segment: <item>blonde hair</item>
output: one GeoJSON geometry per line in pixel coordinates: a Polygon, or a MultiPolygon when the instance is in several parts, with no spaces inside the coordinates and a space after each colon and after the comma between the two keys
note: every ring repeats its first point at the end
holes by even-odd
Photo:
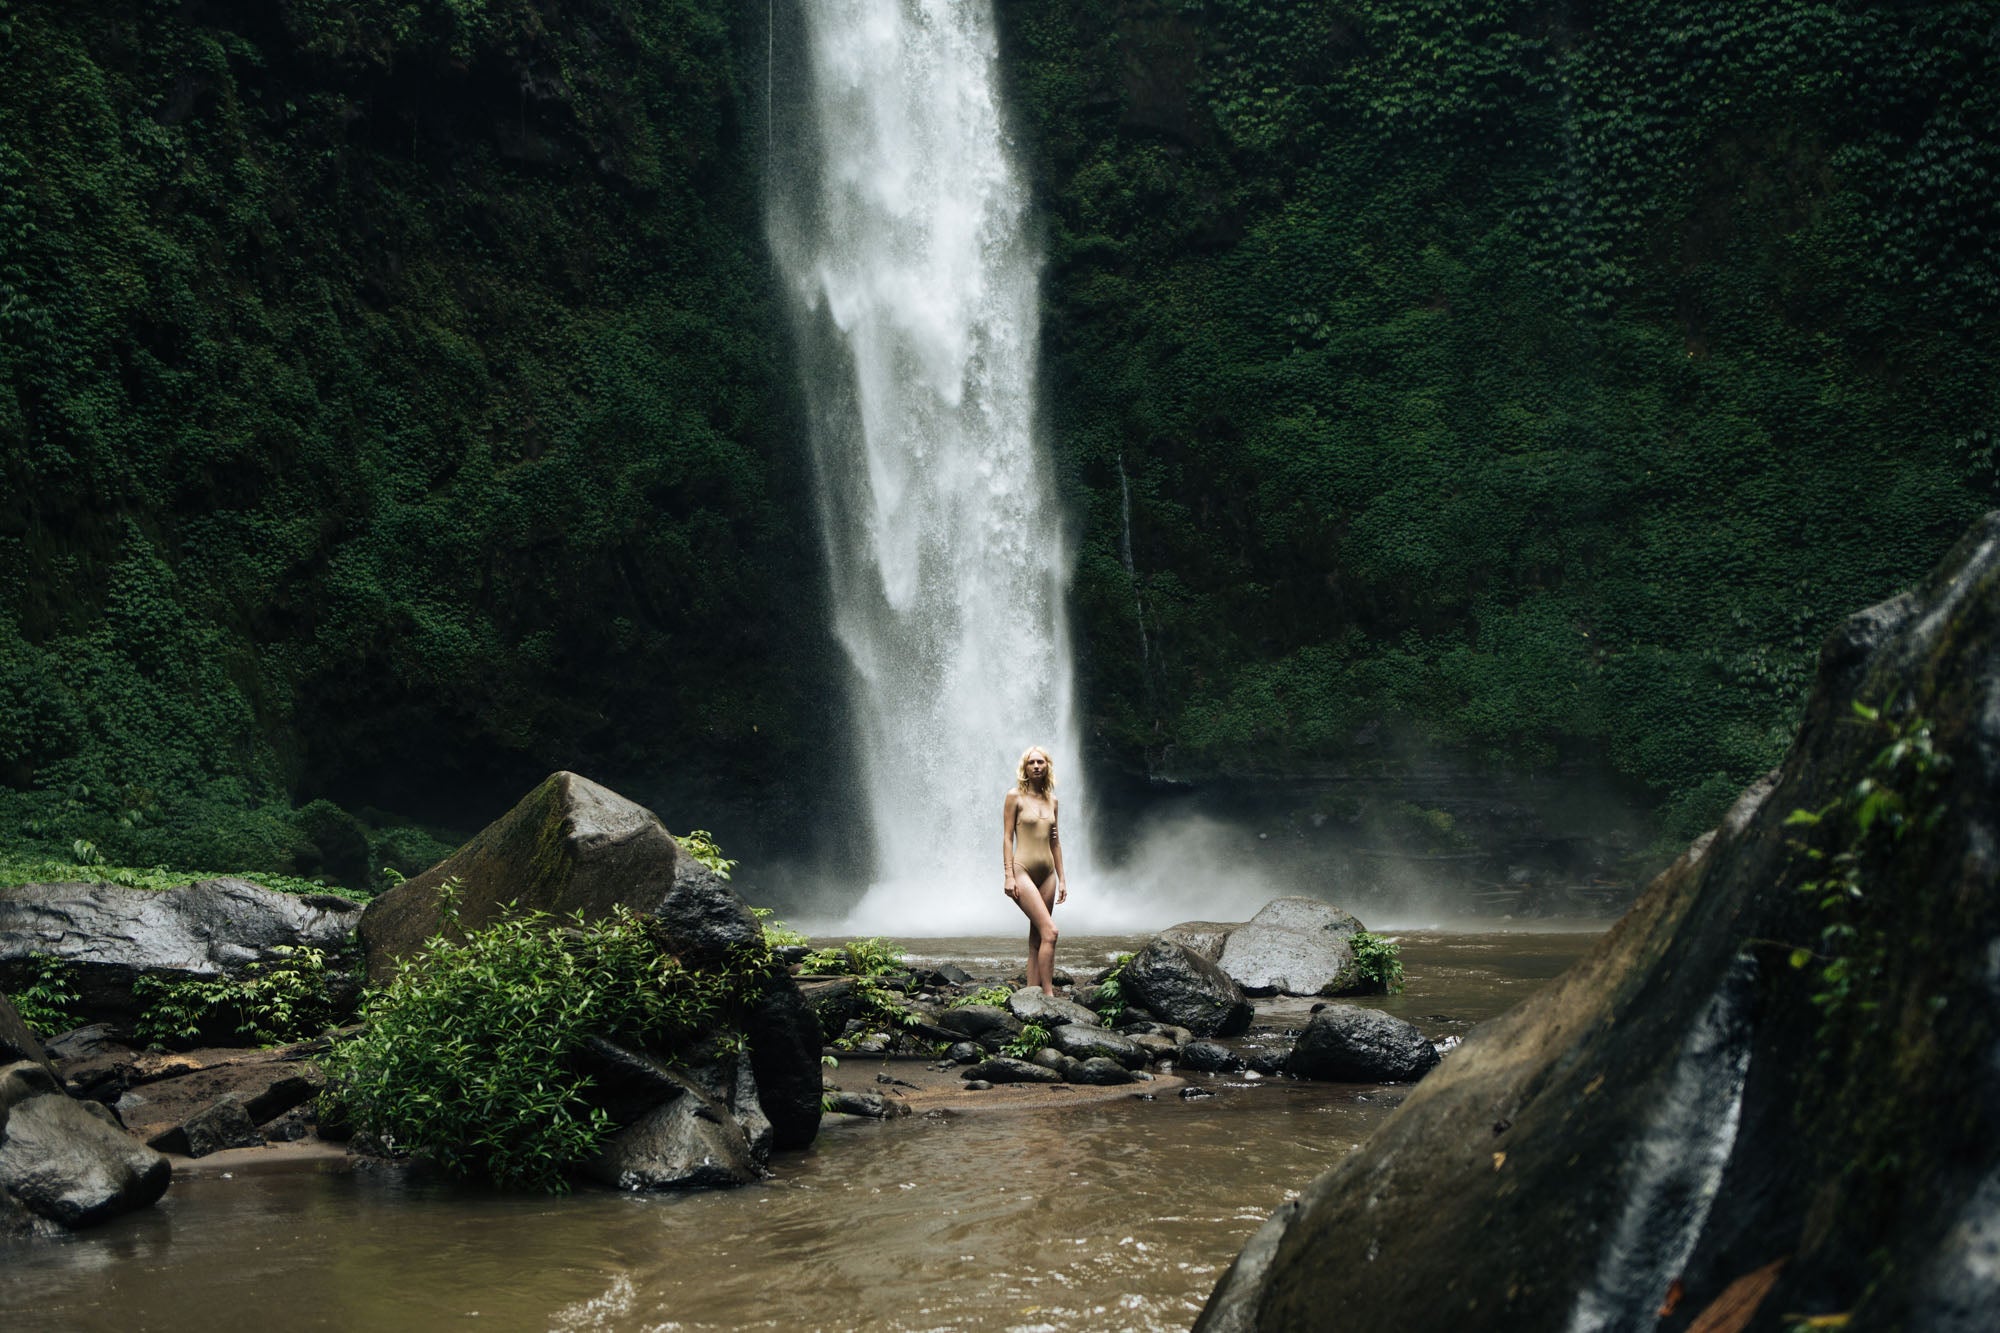
{"type": "Polygon", "coordinates": [[[1017,766],[1017,791],[1026,794],[1031,793],[1052,801],[1055,788],[1055,779],[1053,759],[1045,749],[1038,746],[1031,746],[1023,752],[1017,766]],[[1043,784],[1038,787],[1031,784],[1027,769],[1029,759],[1038,755],[1048,763],[1043,784]]]}

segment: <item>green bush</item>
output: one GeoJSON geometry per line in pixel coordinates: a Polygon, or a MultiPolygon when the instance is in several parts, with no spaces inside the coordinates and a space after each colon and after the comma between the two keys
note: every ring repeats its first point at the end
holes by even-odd
{"type": "Polygon", "coordinates": [[[1097,1011],[1104,1026],[1113,1027],[1122,1019],[1126,1006],[1122,982],[1122,974],[1134,955],[1124,952],[1115,959],[1109,972],[1093,997],[1091,1007],[1097,1011]]]}
{"type": "Polygon", "coordinates": [[[706,830],[696,829],[679,836],[676,840],[688,854],[726,881],[739,862],[726,857],[712,834],[706,830]]]}
{"type": "Polygon", "coordinates": [[[1393,993],[1402,989],[1405,977],[1399,945],[1393,940],[1362,930],[1351,936],[1349,942],[1353,952],[1355,974],[1364,984],[1365,989],[1382,993],[1393,993]]]}
{"type": "Polygon", "coordinates": [[[807,956],[802,965],[805,973],[846,975],[864,978],[875,977],[900,970],[906,958],[900,946],[879,938],[868,938],[817,950],[807,956]]]}
{"type": "Polygon", "coordinates": [[[1049,1044],[1051,1034],[1048,1028],[1038,1023],[1028,1023],[1016,1037],[1002,1046],[1001,1053],[1014,1058],[1030,1059],[1049,1044]]]}
{"type": "Polygon", "coordinates": [[[383,989],[370,992],[363,1004],[364,1031],[336,1045],[327,1062],[331,1090],[357,1127],[375,1134],[392,1150],[428,1160],[451,1174],[506,1185],[562,1192],[568,1170],[589,1157],[613,1128],[605,1112],[584,1099],[593,1081],[572,1066],[583,1039],[594,1035],[673,1058],[711,1034],[731,1006],[752,999],[768,974],[769,956],[760,952],[714,970],[688,969],[662,944],[658,926],[621,907],[604,922],[563,921],[539,912],[512,914],[455,942],[439,935],[383,989]]]}
{"type": "Polygon", "coordinates": [[[953,1000],[951,1007],[959,1007],[971,1005],[983,1005],[1004,1008],[1013,992],[1005,985],[995,985],[980,989],[953,1000]]]}
{"type": "Polygon", "coordinates": [[[29,1029],[44,1038],[56,1036],[76,1026],[70,1007],[80,998],[71,985],[68,965],[57,957],[37,954],[29,957],[29,974],[25,984],[7,996],[29,1029]]]}
{"type": "Polygon", "coordinates": [[[343,1017],[323,951],[307,946],[279,946],[280,963],[249,963],[241,976],[172,980],[144,975],[134,985],[134,997],[145,1003],[133,1031],[142,1042],[166,1044],[211,1037],[224,1028],[259,1044],[276,1044],[319,1034],[343,1017]]]}

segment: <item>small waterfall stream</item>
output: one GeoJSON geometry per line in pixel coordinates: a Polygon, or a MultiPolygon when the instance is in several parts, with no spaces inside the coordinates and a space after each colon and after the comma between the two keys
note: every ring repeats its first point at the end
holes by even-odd
{"type": "Polygon", "coordinates": [[[1085,856],[1069,634],[1063,610],[1068,564],[1047,452],[1033,425],[1040,258],[1026,230],[1027,194],[1008,152],[996,85],[994,17],[986,0],[808,0],[803,10],[809,144],[792,149],[796,168],[772,180],[772,239],[798,312],[836,634],[853,669],[861,785],[854,813],[873,833],[875,880],[846,923],[852,931],[918,933],[1008,925],[1018,915],[1000,892],[999,812],[1021,750],[1037,742],[1056,756],[1066,859],[1073,880],[1085,856]]]}

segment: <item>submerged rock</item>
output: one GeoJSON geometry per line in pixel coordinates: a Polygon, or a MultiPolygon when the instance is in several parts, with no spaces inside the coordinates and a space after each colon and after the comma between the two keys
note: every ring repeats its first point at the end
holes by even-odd
{"type": "Polygon", "coordinates": [[[1515,1010],[1476,1030],[1365,1143],[1268,1220],[1215,1289],[1197,1328],[1231,1330],[1308,1328],[1336,1309],[1344,1326],[1443,1329],[1778,1327],[1781,1315],[1837,1315],[1849,1328],[1987,1328],[2000,1290],[2000,950],[2000,515],[1981,520],[1924,589],[1856,615],[1826,641],[1800,733],[1779,770],[1747,791],[1721,823],[1656,880],[1588,958],[1515,1010]]]}
{"type": "Polygon", "coordinates": [[[1166,1023],[1182,1027],[1197,1036],[1232,1036],[1247,1030],[1254,1012],[1238,986],[1213,963],[1184,946],[1156,936],[1127,965],[1121,981],[1127,996],[1166,1023]]]}
{"type": "Polygon", "coordinates": [[[1432,1043],[1413,1024],[1379,1011],[1348,1005],[1329,1005],[1314,1013],[1283,1064],[1283,1071],[1299,1078],[1343,1082],[1411,1082],[1423,1077],[1439,1064],[1439,1055],[1432,1043]]]}
{"type": "Polygon", "coordinates": [[[1219,967],[1250,995],[1333,995],[1353,985],[1354,957],[1350,938],[1364,928],[1354,916],[1329,903],[1302,896],[1274,898],[1250,920],[1230,934],[1217,960],[1219,967]]]}
{"type": "Polygon", "coordinates": [[[692,1085],[681,1096],[644,1114],[639,1120],[613,1134],[584,1169],[586,1176],[613,1187],[630,1191],[737,1186],[759,1178],[750,1141],[728,1107],[692,1085]]]}
{"type": "Polygon", "coordinates": [[[35,954],[52,956],[67,965],[67,978],[80,995],[74,1009],[87,1018],[129,1022],[141,1010],[132,988],[141,975],[170,980],[242,975],[247,965],[280,963],[290,948],[319,948],[335,963],[362,914],[362,905],[331,894],[288,895],[239,879],[221,877],[162,891],[99,883],[49,883],[0,888],[0,991],[19,983],[35,954]]]}
{"type": "Polygon", "coordinates": [[[1191,1041],[1182,1047],[1175,1058],[1176,1068],[1187,1071],[1217,1073],[1238,1071],[1245,1067],[1244,1060],[1234,1051],[1217,1043],[1202,1041],[1191,1041]]]}

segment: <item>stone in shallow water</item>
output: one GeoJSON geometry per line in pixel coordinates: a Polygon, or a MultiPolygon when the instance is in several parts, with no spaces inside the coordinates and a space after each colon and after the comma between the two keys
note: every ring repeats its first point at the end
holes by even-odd
{"type": "Polygon", "coordinates": [[[1099,1027],[1089,1027],[1067,1024],[1051,1030],[1051,1044],[1062,1053],[1075,1059],[1108,1058],[1127,1068],[1138,1068],[1149,1062],[1147,1052],[1132,1039],[1099,1027]]]}
{"type": "Polygon", "coordinates": [[[1118,1062],[1105,1057],[1093,1057],[1082,1061],[1069,1074],[1068,1081],[1081,1085],[1094,1086],[1104,1086],[1126,1084],[1136,1081],[1134,1073],[1118,1062]]]}
{"type": "Polygon", "coordinates": [[[1439,1063],[1435,1047],[1412,1024],[1379,1011],[1347,1005],[1329,1005],[1315,1013],[1283,1063],[1283,1071],[1299,1078],[1341,1082],[1405,1082],[1419,1080],[1439,1063]]]}
{"type": "Polygon", "coordinates": [[[1288,994],[1297,995],[1334,994],[1352,984],[1354,964],[1351,937],[1362,929],[1361,922],[1342,909],[1314,898],[1291,896],[1271,900],[1250,921],[1231,933],[1217,960],[1220,967],[1250,995],[1288,994]]]}
{"type": "Polygon", "coordinates": [[[994,1083],[1055,1083],[1062,1080],[1057,1072],[1027,1061],[1010,1057],[996,1056],[964,1070],[961,1076],[968,1080],[979,1080],[994,1083]]]}
{"type": "Polygon", "coordinates": [[[0,1070],[0,1228],[20,1233],[34,1228],[24,1213],[73,1229],[87,1227],[155,1201],[169,1185],[172,1169],[165,1158],[119,1130],[107,1107],[73,1101],[39,1065],[22,1061],[0,1070]]]}
{"type": "Polygon", "coordinates": [[[1166,1023],[1181,1027],[1198,1036],[1231,1036],[1246,1031],[1255,1013],[1239,987],[1213,963],[1179,944],[1156,937],[1128,963],[1121,982],[1128,997],[1166,1023]]]}

